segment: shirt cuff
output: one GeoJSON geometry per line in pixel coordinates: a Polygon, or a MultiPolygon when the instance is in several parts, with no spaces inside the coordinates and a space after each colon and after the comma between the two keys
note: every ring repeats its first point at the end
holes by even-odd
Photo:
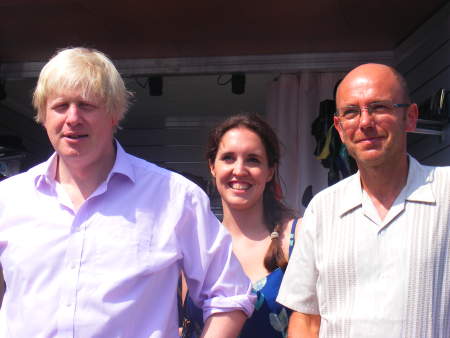
{"type": "Polygon", "coordinates": [[[256,300],[256,295],[250,292],[249,294],[226,297],[220,296],[209,299],[204,301],[203,308],[203,318],[205,323],[208,317],[215,313],[219,313],[230,312],[239,310],[244,312],[248,318],[252,315],[254,308],[254,304],[256,300]]]}

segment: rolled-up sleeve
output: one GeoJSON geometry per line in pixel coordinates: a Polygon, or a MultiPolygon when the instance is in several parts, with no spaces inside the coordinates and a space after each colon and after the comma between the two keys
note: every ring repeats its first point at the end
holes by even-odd
{"type": "Polygon", "coordinates": [[[177,236],[183,257],[182,262],[182,268],[185,275],[190,295],[194,303],[203,310],[203,317],[205,321],[211,314],[239,310],[243,311],[248,317],[253,313],[255,296],[252,292],[251,284],[238,261],[232,252],[231,237],[227,231],[210,210],[209,199],[201,190],[194,190],[190,195],[190,200],[186,202],[182,223],[177,229],[177,236]]]}
{"type": "Polygon", "coordinates": [[[319,314],[319,309],[316,285],[317,286],[318,273],[316,266],[315,243],[315,219],[311,203],[304,215],[298,237],[291,256],[278,294],[277,301],[287,307],[298,312],[310,314],[319,314]]]}

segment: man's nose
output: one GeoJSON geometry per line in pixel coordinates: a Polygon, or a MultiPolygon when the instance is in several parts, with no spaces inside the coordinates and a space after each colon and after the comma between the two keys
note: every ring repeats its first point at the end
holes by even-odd
{"type": "Polygon", "coordinates": [[[78,105],[73,103],[73,104],[70,105],[67,112],[66,122],[70,124],[75,124],[79,122],[80,118],[80,110],[78,106],[78,105]]]}
{"type": "Polygon", "coordinates": [[[360,107],[361,111],[360,113],[360,117],[359,124],[361,128],[373,127],[373,115],[369,112],[369,108],[367,107],[360,107]]]}

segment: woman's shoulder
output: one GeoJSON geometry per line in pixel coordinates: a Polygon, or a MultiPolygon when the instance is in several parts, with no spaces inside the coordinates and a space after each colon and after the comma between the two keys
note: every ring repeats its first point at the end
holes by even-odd
{"type": "Polygon", "coordinates": [[[282,231],[284,236],[282,237],[291,237],[292,234],[296,240],[302,218],[300,217],[293,217],[285,220],[282,224],[282,231]]]}
{"type": "Polygon", "coordinates": [[[289,257],[295,242],[297,239],[298,229],[301,222],[301,218],[297,217],[292,217],[294,218],[289,218],[282,222],[281,233],[282,231],[281,237],[282,241],[283,251],[286,257],[289,257]]]}

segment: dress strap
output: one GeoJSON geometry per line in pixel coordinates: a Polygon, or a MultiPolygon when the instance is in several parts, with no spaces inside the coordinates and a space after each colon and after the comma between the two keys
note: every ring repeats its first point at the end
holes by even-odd
{"type": "Polygon", "coordinates": [[[296,226],[299,218],[295,217],[291,229],[290,235],[289,252],[289,256],[290,258],[295,242],[295,236],[296,226]]]}

